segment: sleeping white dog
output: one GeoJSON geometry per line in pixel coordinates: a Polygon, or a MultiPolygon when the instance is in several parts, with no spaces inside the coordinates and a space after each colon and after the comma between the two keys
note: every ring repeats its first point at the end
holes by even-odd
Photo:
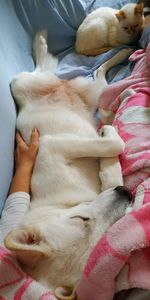
{"type": "Polygon", "coordinates": [[[40,133],[40,147],[31,183],[32,199],[31,208],[24,219],[20,228],[8,234],[5,240],[6,247],[16,252],[17,257],[25,271],[34,278],[47,286],[63,299],[67,298],[67,294],[63,296],[58,287],[64,286],[72,289],[77,284],[87,258],[92,248],[103,233],[118,219],[123,216],[131,198],[130,193],[123,187],[112,188],[99,194],[102,190],[122,184],[122,179],[120,167],[117,156],[124,150],[124,143],[112,126],[104,126],[99,136],[95,129],[93,113],[97,105],[99,94],[106,85],[105,74],[110,67],[121,61],[130,53],[129,49],[122,51],[101,67],[102,74],[101,79],[89,82],[82,78],[78,78],[68,81],[57,78],[53,73],[56,66],[56,60],[47,53],[47,46],[45,38],[37,34],[35,41],[35,56],[37,65],[35,71],[31,73],[25,72],[21,73],[13,80],[11,87],[14,98],[19,107],[19,112],[17,122],[17,127],[26,141],[28,142],[32,129],[36,127],[40,133]],[[46,72],[45,65],[51,63],[51,72],[46,72]],[[101,168],[99,162],[101,157],[101,168]]]}

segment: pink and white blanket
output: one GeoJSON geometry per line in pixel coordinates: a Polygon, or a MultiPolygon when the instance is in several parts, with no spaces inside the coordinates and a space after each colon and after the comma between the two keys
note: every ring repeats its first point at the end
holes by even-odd
{"type": "Polygon", "coordinates": [[[146,50],[138,50],[131,55],[130,59],[136,62],[135,66],[131,75],[125,79],[109,86],[100,97],[101,122],[109,125],[114,116],[113,124],[117,129],[119,134],[125,142],[125,151],[120,157],[123,175],[124,177],[124,184],[135,194],[137,186],[150,176],[150,43],[146,50]]]}
{"type": "Polygon", "coordinates": [[[103,93],[100,98],[100,103],[101,119],[103,124],[112,124],[117,128],[119,134],[125,142],[125,151],[120,157],[123,175],[125,184],[132,192],[135,197],[132,213],[128,214],[111,227],[108,231],[98,243],[91,254],[85,267],[82,279],[77,290],[78,300],[112,300],[117,292],[133,288],[140,288],[150,290],[150,43],[145,50],[139,50],[132,54],[130,59],[135,61],[136,63],[131,76],[123,80],[109,86],[103,93]]]}
{"type": "MultiPolygon", "coordinates": [[[[100,101],[102,123],[110,124],[110,119],[114,118],[113,125],[117,127],[119,133],[126,143],[125,152],[120,156],[125,185],[130,188],[135,196],[134,207],[133,211],[114,224],[96,245],[88,260],[83,273],[82,278],[77,288],[77,300],[112,300],[116,292],[133,288],[141,288],[150,290],[150,177],[150,77],[150,43],[146,50],[138,50],[132,55],[130,59],[135,60],[136,64],[131,76],[121,81],[109,86],[106,91],[102,94],[100,101]]],[[[24,274],[11,254],[3,248],[0,248],[0,300],[56,300],[55,296],[43,286],[33,280],[24,274]]]]}
{"type": "Polygon", "coordinates": [[[0,300],[58,300],[52,294],[52,293],[43,286],[28,276],[22,271],[17,262],[11,253],[2,247],[0,247],[0,300]]]}
{"type": "Polygon", "coordinates": [[[139,209],[125,216],[113,225],[97,244],[90,256],[84,270],[81,281],[77,289],[77,300],[113,300],[115,293],[124,290],[134,288],[150,289],[150,178],[138,187],[136,198],[136,202],[139,202],[144,205],[139,209]]]}

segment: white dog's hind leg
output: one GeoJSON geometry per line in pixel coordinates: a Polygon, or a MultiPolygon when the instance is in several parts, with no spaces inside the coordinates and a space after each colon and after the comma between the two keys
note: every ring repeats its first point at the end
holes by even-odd
{"type": "Polygon", "coordinates": [[[36,67],[36,71],[42,71],[44,70],[48,47],[47,46],[47,32],[45,31],[39,31],[36,35],[34,40],[33,47],[33,54],[35,61],[36,67]]]}
{"type": "MultiPolygon", "coordinates": [[[[120,51],[98,68],[94,73],[94,78],[95,80],[99,78],[101,81],[101,78],[106,76],[107,71],[111,68],[125,60],[126,58],[132,54],[133,50],[130,48],[126,48],[128,49],[124,49],[120,51]]],[[[107,86],[107,82],[106,80],[106,84],[107,86]]]]}
{"type": "Polygon", "coordinates": [[[52,54],[48,52],[47,37],[47,31],[45,30],[37,32],[37,33],[34,40],[33,47],[33,53],[35,60],[36,67],[36,71],[41,72],[49,71],[50,72],[55,73],[58,62],[57,58],[55,58],[52,54]]]}
{"type": "MultiPolygon", "coordinates": [[[[106,74],[109,69],[125,60],[133,51],[129,48],[128,48],[120,51],[110,59],[107,61],[102,65],[94,72],[93,76],[95,80],[89,85],[91,88],[92,98],[96,100],[94,100],[97,108],[99,102],[100,96],[104,90],[108,85],[106,78],[106,74]]],[[[90,92],[89,88],[88,91],[89,92],[90,92]]]]}

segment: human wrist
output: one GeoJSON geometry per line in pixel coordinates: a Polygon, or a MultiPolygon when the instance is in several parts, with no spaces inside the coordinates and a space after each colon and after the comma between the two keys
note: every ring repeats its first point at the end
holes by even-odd
{"type": "Polygon", "coordinates": [[[15,173],[26,174],[30,174],[28,175],[32,174],[33,166],[33,164],[28,164],[24,163],[26,164],[22,164],[18,166],[17,167],[15,173]]]}
{"type": "Polygon", "coordinates": [[[20,191],[29,193],[30,191],[30,186],[32,174],[32,169],[30,165],[26,165],[22,164],[19,166],[18,166],[16,170],[10,187],[9,194],[20,191]]]}

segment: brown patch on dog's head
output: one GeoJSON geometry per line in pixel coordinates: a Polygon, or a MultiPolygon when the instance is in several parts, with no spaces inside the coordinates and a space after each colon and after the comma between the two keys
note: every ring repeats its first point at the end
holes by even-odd
{"type": "Polygon", "coordinates": [[[142,16],[144,12],[144,4],[143,3],[139,3],[141,4],[137,4],[135,7],[135,10],[134,11],[135,15],[139,15],[138,14],[142,16]]]}
{"type": "Polygon", "coordinates": [[[126,16],[124,12],[120,10],[120,11],[115,14],[117,18],[119,21],[119,22],[124,19],[126,18],[126,16]]]}

